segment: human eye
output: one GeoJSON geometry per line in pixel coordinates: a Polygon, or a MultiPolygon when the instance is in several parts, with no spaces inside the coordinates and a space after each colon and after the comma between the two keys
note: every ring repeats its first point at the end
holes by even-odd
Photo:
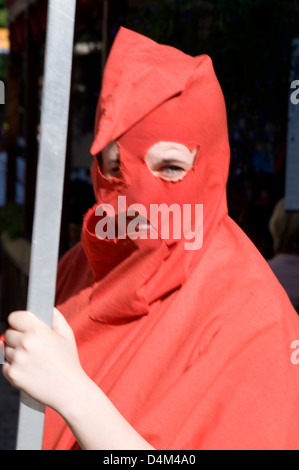
{"type": "Polygon", "coordinates": [[[109,179],[110,178],[118,178],[121,176],[120,165],[120,158],[119,149],[116,143],[113,142],[107,146],[102,152],[102,171],[105,177],[109,179]]]}
{"type": "Polygon", "coordinates": [[[185,176],[186,172],[185,168],[181,166],[174,164],[165,164],[159,168],[156,169],[156,174],[157,174],[164,179],[175,181],[179,180],[185,176]]]}
{"type": "Polygon", "coordinates": [[[120,171],[120,161],[112,161],[114,162],[110,162],[110,167],[109,169],[110,173],[115,174],[115,173],[119,173],[120,171]]]}
{"type": "Polygon", "coordinates": [[[146,153],[145,157],[148,168],[154,176],[159,177],[164,180],[176,182],[182,180],[192,168],[194,163],[195,154],[197,151],[191,152],[188,147],[182,144],[173,142],[158,142],[151,147],[146,153]]]}

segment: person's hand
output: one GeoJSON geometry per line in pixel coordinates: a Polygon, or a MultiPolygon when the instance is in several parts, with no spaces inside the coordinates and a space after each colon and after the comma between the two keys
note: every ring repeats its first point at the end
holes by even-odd
{"type": "Polygon", "coordinates": [[[35,315],[28,311],[12,313],[8,319],[10,327],[5,334],[5,355],[6,361],[2,367],[3,374],[13,386],[23,391],[34,399],[60,412],[67,403],[70,395],[84,374],[80,364],[75,340],[72,330],[60,312],[54,308],[52,329],[39,320],[35,315]]]}
{"type": "Polygon", "coordinates": [[[22,390],[37,401],[52,408],[58,412],[66,422],[76,438],[81,448],[85,450],[105,450],[109,449],[146,450],[153,449],[131,426],[97,385],[89,378],[80,365],[74,334],[65,319],[59,311],[54,308],[52,329],[50,328],[29,311],[12,313],[8,319],[10,327],[5,334],[5,351],[6,361],[3,366],[3,373],[12,385],[22,390]]]}

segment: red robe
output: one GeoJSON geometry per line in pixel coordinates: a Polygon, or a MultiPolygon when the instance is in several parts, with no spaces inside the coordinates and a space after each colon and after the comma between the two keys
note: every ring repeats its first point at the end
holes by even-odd
{"type": "MultiPolygon", "coordinates": [[[[299,339],[299,319],[287,296],[262,256],[227,213],[226,186],[229,164],[229,148],[225,104],[211,61],[207,56],[191,57],[122,28],[118,34],[107,63],[96,121],[96,136],[91,152],[96,157],[109,142],[116,141],[120,149],[122,178],[105,179],[95,158],[92,170],[97,205],[88,212],[83,223],[82,241],[64,256],[59,266],[56,303],[74,330],[82,366],[138,432],[156,449],[299,449],[299,367],[294,360],[293,342],[299,339]],[[117,239],[100,241],[95,234],[97,219],[95,207],[107,202],[117,209],[118,195],[126,195],[128,204],[139,203],[148,208],[153,204],[203,204],[203,246],[197,250],[186,250],[184,237],[177,241],[170,233],[169,239],[145,240],[117,239]],[[182,143],[191,150],[198,149],[194,167],[182,181],[176,183],[163,181],[150,173],[144,156],[151,146],[160,141],[182,143]]],[[[79,445],[64,421],[53,410],[47,409],[43,449],[76,449],[79,445]]]]}

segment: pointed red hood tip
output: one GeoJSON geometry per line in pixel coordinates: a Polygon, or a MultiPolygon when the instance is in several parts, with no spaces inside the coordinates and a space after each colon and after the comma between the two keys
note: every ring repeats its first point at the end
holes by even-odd
{"type": "Polygon", "coordinates": [[[170,46],[162,45],[140,34],[121,27],[116,37],[107,62],[103,79],[102,90],[97,109],[95,125],[95,139],[91,149],[91,154],[96,155],[110,142],[116,139],[141,120],[148,114],[170,98],[182,92],[198,66],[207,61],[212,65],[211,59],[205,55],[192,57],[170,46]]]}

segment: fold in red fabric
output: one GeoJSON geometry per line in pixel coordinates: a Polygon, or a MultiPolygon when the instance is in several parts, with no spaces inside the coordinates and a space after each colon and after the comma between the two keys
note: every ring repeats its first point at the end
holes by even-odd
{"type": "MultiPolygon", "coordinates": [[[[86,213],[82,231],[82,240],[64,256],[59,265],[56,304],[74,330],[82,366],[137,431],[156,449],[263,449],[299,449],[299,422],[296,418],[299,410],[299,369],[291,361],[291,343],[299,338],[299,319],[285,292],[256,248],[227,214],[226,187],[230,156],[225,103],[210,57],[191,57],[173,48],[158,43],[122,27],[116,38],[107,62],[96,118],[95,138],[91,151],[95,158],[91,169],[97,204],[86,213]],[[203,205],[203,246],[197,250],[185,250],[184,239],[136,239],[124,238],[98,239],[95,232],[97,221],[96,206],[107,202],[116,210],[119,196],[126,196],[126,205],[138,203],[147,209],[153,204],[203,205]],[[197,152],[193,169],[179,182],[164,181],[150,173],[145,160],[146,151],[158,142],[177,142],[197,152]],[[120,152],[121,177],[108,179],[102,174],[97,157],[110,142],[116,142],[120,152]]],[[[47,409],[43,449],[79,449],[78,443],[63,419],[51,409],[47,409]]]]}

